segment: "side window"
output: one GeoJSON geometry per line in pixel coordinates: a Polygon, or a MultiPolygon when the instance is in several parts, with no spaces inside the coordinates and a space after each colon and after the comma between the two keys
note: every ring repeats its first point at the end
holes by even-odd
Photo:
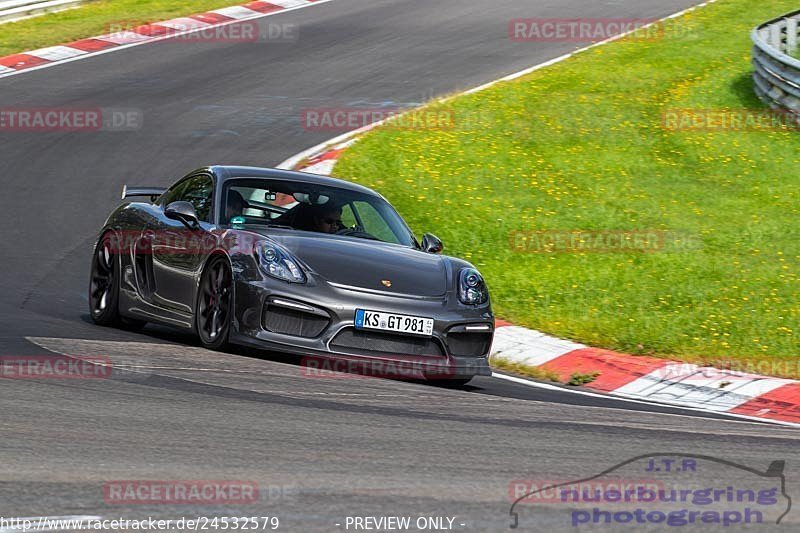
{"type": "Polygon", "coordinates": [[[165,206],[175,201],[187,201],[192,203],[200,220],[209,221],[209,217],[213,200],[213,182],[209,176],[205,175],[201,175],[183,180],[171,188],[162,196],[161,205],[165,206]]]}
{"type": "Polygon", "coordinates": [[[160,205],[165,208],[168,204],[178,200],[181,192],[187,185],[187,180],[183,180],[178,183],[174,185],[165,192],[162,196],[160,200],[160,205]]]}
{"type": "Polygon", "coordinates": [[[213,191],[213,180],[208,176],[204,175],[200,175],[187,180],[186,187],[180,193],[179,200],[183,200],[192,203],[200,220],[209,221],[209,217],[213,201],[212,195],[213,191]]]}

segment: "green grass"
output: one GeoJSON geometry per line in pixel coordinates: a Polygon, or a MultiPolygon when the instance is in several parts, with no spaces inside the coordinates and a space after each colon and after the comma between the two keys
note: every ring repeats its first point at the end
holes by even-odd
{"type": "Polygon", "coordinates": [[[500,357],[493,357],[490,362],[493,369],[524,377],[537,379],[543,381],[548,381],[561,383],[560,377],[556,372],[516,362],[500,357]]]}
{"type": "Polygon", "coordinates": [[[446,253],[470,259],[488,279],[497,316],[555,335],[624,352],[740,366],[759,361],[770,361],[772,374],[798,377],[800,221],[800,133],[791,131],[721,132],[674,131],[662,127],[662,113],[671,108],[765,109],[752,92],[749,31],[756,25],[796,6],[793,1],[722,0],[677,20],[677,29],[656,40],[627,40],[596,48],[515,81],[503,83],[481,93],[430,105],[429,111],[452,111],[456,127],[435,129],[378,128],[345,152],[334,173],[379,189],[396,206],[417,232],[432,231],[444,240],[446,253]],[[509,240],[512,231],[657,230],[691,241],[691,247],[669,239],[665,250],[654,253],[529,253],[512,249],[509,240]]]}
{"type": "Polygon", "coordinates": [[[566,384],[572,386],[581,386],[593,382],[601,373],[597,371],[589,373],[582,373],[576,372],[572,374],[566,384]]]}
{"type": "Polygon", "coordinates": [[[125,27],[164,20],[204,12],[209,10],[238,4],[236,0],[193,0],[189,2],[182,2],[174,0],[96,0],[74,9],[0,25],[0,56],[68,42],[110,32],[109,25],[124,23],[125,27]]]}

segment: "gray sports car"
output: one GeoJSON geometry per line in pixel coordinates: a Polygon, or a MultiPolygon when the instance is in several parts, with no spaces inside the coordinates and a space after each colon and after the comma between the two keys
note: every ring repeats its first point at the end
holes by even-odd
{"type": "Polygon", "coordinates": [[[386,376],[466,382],[474,376],[490,374],[487,358],[493,337],[494,321],[487,288],[481,275],[469,262],[441,255],[442,241],[428,233],[419,242],[399,215],[381,195],[365,187],[337,179],[305,173],[248,167],[214,166],[193,171],[169,188],[124,187],[123,198],[142,197],[151,201],[125,203],[112,212],[103,227],[93,253],[89,298],[91,316],[96,324],[139,327],[150,321],[195,331],[206,348],[219,349],[229,342],[305,356],[309,366],[386,376]]]}

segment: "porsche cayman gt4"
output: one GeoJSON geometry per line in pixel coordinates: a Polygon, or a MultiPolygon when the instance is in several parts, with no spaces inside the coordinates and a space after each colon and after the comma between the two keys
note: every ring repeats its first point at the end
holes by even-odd
{"type": "Polygon", "coordinates": [[[247,167],[215,166],[194,171],[167,188],[125,186],[122,199],[128,200],[113,211],[102,228],[93,253],[89,294],[90,314],[96,324],[134,327],[153,322],[194,331],[206,348],[219,349],[229,342],[295,354],[334,363],[331,369],[342,369],[341,362],[384,370],[395,369],[407,377],[465,382],[476,375],[490,375],[487,360],[495,328],[486,283],[473,264],[441,254],[442,242],[430,233],[418,240],[398,213],[381,195],[365,187],[339,179],[298,172],[247,167]]]}

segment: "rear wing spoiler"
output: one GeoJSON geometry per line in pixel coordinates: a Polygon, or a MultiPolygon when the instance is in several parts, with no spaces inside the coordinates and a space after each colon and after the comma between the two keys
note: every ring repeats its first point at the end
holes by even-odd
{"type": "Polygon", "coordinates": [[[166,188],[150,187],[132,187],[124,184],[122,191],[122,195],[121,197],[123,200],[131,197],[150,196],[151,201],[154,201],[166,191],[166,188]]]}

